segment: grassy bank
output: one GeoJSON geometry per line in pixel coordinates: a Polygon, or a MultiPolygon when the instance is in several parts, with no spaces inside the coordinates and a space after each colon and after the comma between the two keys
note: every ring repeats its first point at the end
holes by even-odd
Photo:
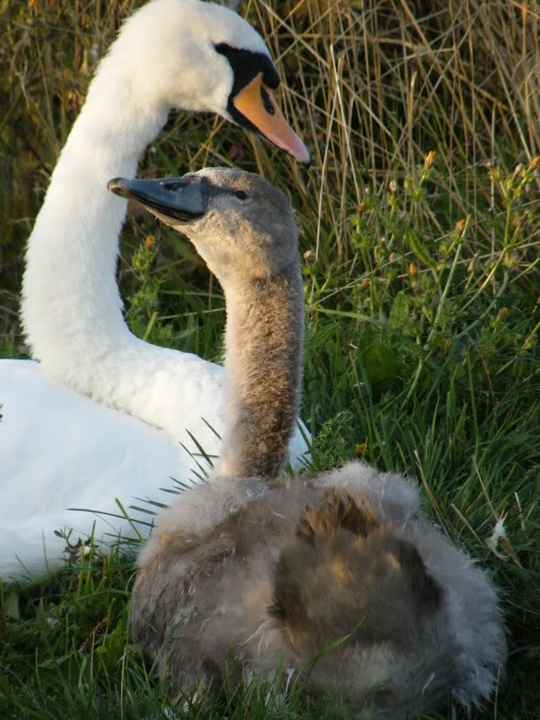
{"type": "MultiPolygon", "coordinates": [[[[540,261],[540,100],[540,6],[530,2],[378,2],[264,1],[240,6],[264,34],[286,82],[281,101],[290,120],[314,153],[314,167],[304,170],[239,129],[212,117],[175,116],[141,161],[142,176],[178,174],[207,165],[236,165],[262,173],[290,192],[301,230],[306,309],[306,339],[303,414],[314,435],[313,468],[321,471],[355,458],[418,478],[426,510],[456,544],[475,556],[501,589],[510,645],[508,675],[491,706],[475,718],[534,718],[540,701],[540,261]],[[506,537],[494,544],[494,528],[503,517],[506,537]]],[[[64,571],[48,581],[0,590],[0,718],[157,718],[177,698],[155,680],[152,667],[128,642],[129,595],[134,573],[132,560],[113,549],[109,555],[72,553],[64,571]]],[[[26,348],[16,319],[25,245],[59,151],[82,104],[94,69],[126,13],[141,2],[85,0],[0,1],[0,354],[24,357],[26,348]]],[[[224,319],[222,294],[189,244],[145,215],[132,215],[123,233],[119,279],[133,331],[152,341],[219,360],[224,319]]],[[[287,704],[267,700],[267,688],[255,684],[232,696],[226,692],[209,706],[201,699],[185,699],[176,706],[178,718],[346,717],[335,705],[314,706],[294,695],[287,704]]]]}

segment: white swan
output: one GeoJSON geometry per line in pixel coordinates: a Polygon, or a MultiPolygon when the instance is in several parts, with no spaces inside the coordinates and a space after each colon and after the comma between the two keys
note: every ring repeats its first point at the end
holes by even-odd
{"type": "MultiPolygon", "coordinates": [[[[0,360],[0,402],[4,419],[0,421],[0,578],[39,573],[47,567],[44,546],[51,568],[60,563],[63,541],[52,533],[57,527],[75,527],[76,533],[87,534],[95,517],[66,510],[71,506],[116,513],[115,495],[129,506],[133,496],[155,495],[156,489],[170,484],[170,475],[185,481],[197,464],[179,443],[196,450],[188,430],[209,454],[219,454],[220,443],[206,422],[221,434],[223,427],[223,368],[188,354],[153,346],[132,336],[123,320],[121,300],[115,278],[119,234],[126,212],[126,201],[107,192],[107,182],[113,175],[135,175],[139,155],[160,131],[171,108],[215,112],[258,132],[302,162],[309,162],[309,152],[283,119],[272,93],[280,80],[262,38],[238,15],[223,7],[192,0],[153,0],[130,17],[99,67],[85,103],[57,163],[45,199],[29,241],[23,287],[22,317],[27,338],[38,363],[0,360]]],[[[126,531],[128,524],[111,518],[110,525],[99,519],[97,538],[110,529],[126,531]]],[[[290,450],[295,459],[306,449],[298,433],[290,450]]]]}
{"type": "Polygon", "coordinates": [[[201,683],[218,690],[225,675],[233,685],[259,672],[267,679],[276,676],[285,689],[293,676],[312,695],[330,695],[353,707],[355,717],[403,720],[446,705],[449,698],[468,707],[482,705],[504,675],[507,647],[496,591],[487,575],[424,517],[415,483],[357,462],[313,477],[279,478],[283,456],[297,415],[302,348],[303,294],[294,215],[286,196],[257,175],[229,169],[209,169],[172,181],[115,179],[110,188],[138,201],[166,223],[186,233],[224,288],[227,307],[226,360],[228,395],[228,431],[216,478],[181,496],[163,512],[139,557],[139,572],[133,591],[130,627],[135,641],[154,656],[159,672],[181,688],[201,690],[201,683]]]}

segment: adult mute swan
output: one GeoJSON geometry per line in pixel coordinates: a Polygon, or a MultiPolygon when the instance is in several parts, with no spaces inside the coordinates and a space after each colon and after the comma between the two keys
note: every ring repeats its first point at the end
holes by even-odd
{"type": "MultiPolygon", "coordinates": [[[[23,285],[22,318],[27,339],[38,362],[0,360],[0,402],[3,406],[0,438],[0,578],[38,572],[61,562],[63,541],[52,533],[57,527],[75,527],[75,536],[90,532],[95,517],[66,511],[69,506],[116,513],[115,495],[128,506],[133,496],[153,496],[158,488],[170,484],[170,475],[185,481],[197,465],[180,443],[195,451],[192,435],[209,454],[219,454],[220,443],[209,425],[220,435],[223,430],[223,368],[192,355],[154,346],[133,336],[126,326],[115,276],[119,235],[128,202],[107,192],[106,183],[113,175],[135,175],[139,155],[160,131],[171,108],[214,112],[258,132],[301,162],[309,162],[309,152],[284,119],[272,94],[280,80],[263,40],[247,22],[227,8],[194,0],[152,0],[129,18],[98,69],[84,106],[61,153],[29,241],[23,285]]],[[[127,524],[109,517],[109,526],[101,519],[96,533],[126,528],[127,524]]],[[[301,436],[296,434],[290,453],[297,459],[306,448],[301,436]]]]}
{"type": "Polygon", "coordinates": [[[160,672],[178,685],[193,690],[201,680],[218,688],[225,674],[234,684],[256,672],[279,674],[285,688],[294,673],[302,674],[307,692],[338,697],[358,711],[360,717],[404,718],[444,705],[449,697],[465,706],[478,705],[492,693],[506,660],[506,642],[495,590],[486,574],[430,524],[420,509],[418,493],[412,482],[357,462],[311,478],[276,479],[297,416],[302,344],[302,286],[294,216],[285,195],[258,176],[238,171],[218,169],[187,175],[176,181],[113,180],[110,189],[136,201],[188,236],[224,287],[227,309],[225,368],[228,386],[228,430],[217,477],[182,496],[163,512],[139,558],[139,571],[133,593],[131,625],[135,640],[159,659],[160,672]]]}

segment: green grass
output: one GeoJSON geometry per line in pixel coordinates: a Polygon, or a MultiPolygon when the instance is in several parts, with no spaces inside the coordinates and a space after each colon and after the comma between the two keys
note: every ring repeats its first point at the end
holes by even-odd
{"type": "MultiPolygon", "coordinates": [[[[152,177],[233,162],[264,174],[289,191],[300,221],[306,308],[306,338],[303,413],[314,435],[313,470],[324,470],[355,458],[418,478],[426,511],[456,544],[475,556],[500,587],[510,643],[509,673],[494,702],[475,718],[536,718],[540,701],[540,360],[539,250],[540,56],[538,4],[527,2],[400,2],[308,0],[300,3],[264,1],[244,6],[265,35],[287,83],[281,105],[314,152],[314,167],[306,171],[254,138],[215,118],[176,116],[142,160],[141,174],[152,177]],[[493,554],[488,542],[499,518],[505,517],[506,538],[493,554]]],[[[151,666],[129,642],[129,595],[135,573],[132,559],[113,549],[108,556],[95,551],[83,559],[74,551],[62,574],[29,587],[2,587],[0,599],[0,718],[158,718],[175,700],[178,718],[276,718],[347,717],[332,703],[316,706],[296,692],[283,704],[262,682],[211,700],[182,698],[158,682],[151,666]]],[[[94,43],[102,53],[129,8],[141,3],[55,0],[33,3],[0,0],[0,213],[0,354],[21,357],[26,353],[16,315],[25,244],[59,151],[83,101],[92,70],[94,43]]],[[[189,244],[145,215],[133,215],[124,231],[119,278],[132,330],[145,339],[217,359],[222,355],[223,295],[189,244]]]]}

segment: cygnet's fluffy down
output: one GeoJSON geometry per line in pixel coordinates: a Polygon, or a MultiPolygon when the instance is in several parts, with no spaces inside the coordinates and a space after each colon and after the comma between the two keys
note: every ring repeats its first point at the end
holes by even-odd
{"type": "Polygon", "coordinates": [[[343,468],[320,475],[307,482],[298,477],[287,482],[220,477],[183,495],[160,516],[158,525],[139,557],[140,570],[133,593],[132,626],[135,640],[159,659],[161,674],[169,677],[175,684],[192,690],[200,681],[218,687],[225,672],[235,683],[254,673],[283,673],[283,686],[292,673],[303,673],[308,693],[336,697],[358,710],[362,717],[404,718],[416,711],[438,708],[451,698],[467,706],[478,706],[492,694],[504,670],[507,650],[503,625],[494,588],[486,572],[455,547],[423,516],[414,484],[394,474],[381,473],[361,463],[350,463],[343,468]],[[309,662],[318,653],[333,646],[312,667],[309,662]]]}

